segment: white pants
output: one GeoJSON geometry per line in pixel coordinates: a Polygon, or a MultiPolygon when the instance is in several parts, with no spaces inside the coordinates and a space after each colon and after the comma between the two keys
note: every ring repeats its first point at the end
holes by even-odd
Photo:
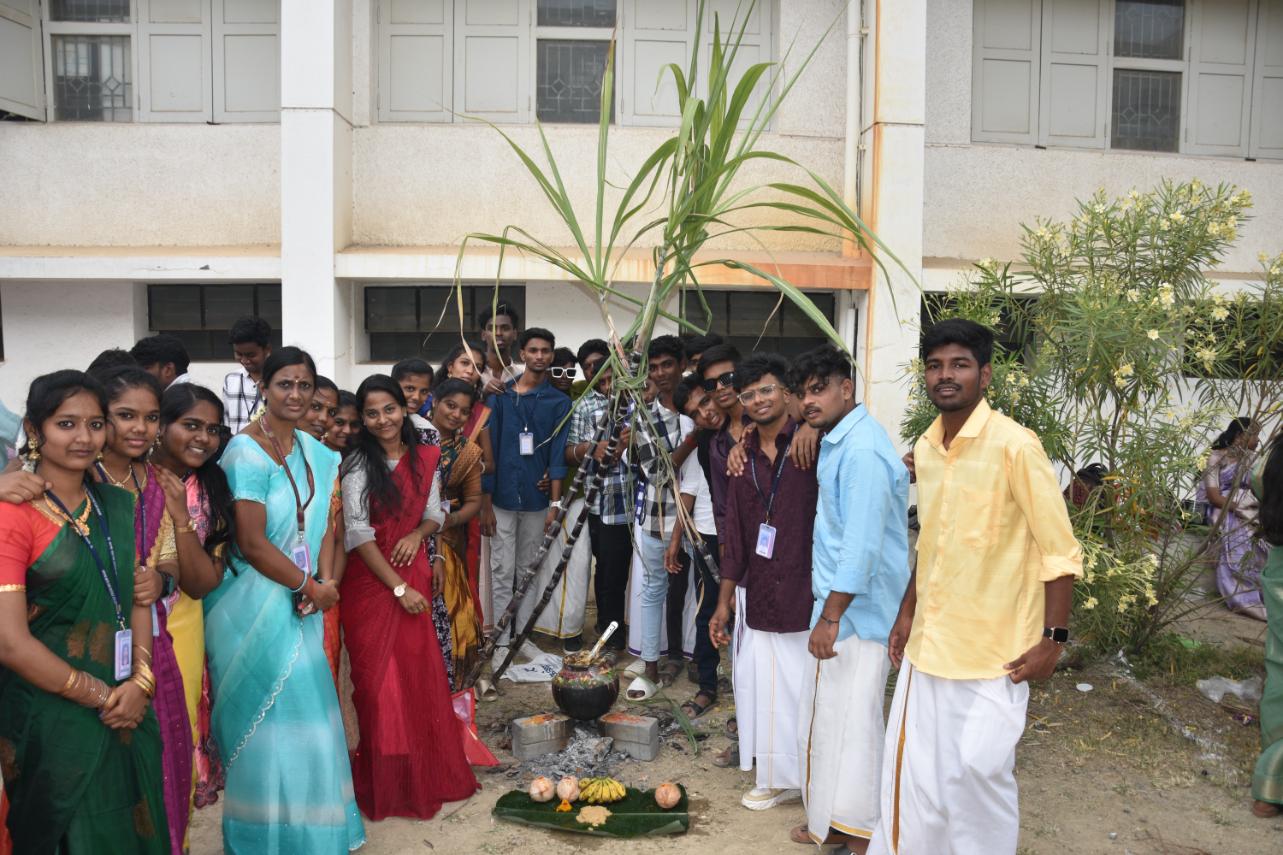
{"type": "Polygon", "coordinates": [[[798,751],[804,772],[803,791],[809,833],[816,842],[823,842],[831,829],[865,839],[870,838],[880,810],[879,793],[884,738],[883,701],[890,664],[885,645],[853,636],[835,644],[836,657],[821,661],[808,656],[807,677],[803,684],[798,735],[798,751]]]}
{"type": "MultiPolygon", "coordinates": [[[[495,535],[489,539],[490,550],[492,614],[491,622],[497,624],[511,602],[520,568],[527,567],[534,558],[543,539],[546,511],[520,512],[494,508],[496,523],[495,535]]],[[[530,585],[514,620],[498,640],[498,644],[507,644],[512,637],[524,627],[542,593],[542,588],[537,588],[537,579],[530,585]]]]}
{"type": "MultiPolygon", "coordinates": [[[[538,618],[535,627],[536,631],[561,639],[580,635],[582,631],[590,577],[592,553],[586,520],[581,533],[572,551],[570,559],[548,605],[538,618]]],[[[532,587],[534,597],[541,597],[561,560],[566,543],[577,519],[585,510],[584,499],[577,499],[570,505],[561,527],[532,587]]]]}
{"type": "Polygon", "coordinates": [[[740,766],[743,771],[751,771],[756,764],[756,788],[798,789],[802,783],[797,734],[803,684],[807,670],[809,632],[783,633],[760,631],[749,628],[744,618],[743,588],[736,588],[738,603],[733,681],[740,749],[740,766]]]}
{"type": "Polygon", "coordinates": [[[1014,773],[1015,749],[1025,726],[1028,684],[1013,684],[1007,676],[972,680],[952,680],[921,673],[906,662],[900,673],[887,727],[881,787],[882,812],[869,849],[870,855],[1015,855],[1019,832],[1018,796],[1014,773]]]}

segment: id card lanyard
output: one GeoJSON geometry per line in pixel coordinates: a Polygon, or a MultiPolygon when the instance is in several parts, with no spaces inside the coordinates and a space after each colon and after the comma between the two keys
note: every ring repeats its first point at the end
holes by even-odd
{"type": "Polygon", "coordinates": [[[778,492],[783,470],[791,446],[792,438],[785,449],[777,452],[778,459],[770,490],[769,496],[763,495],[758,481],[756,464],[752,463],[749,467],[755,489],[766,509],[766,521],[760,525],[757,540],[755,551],[757,555],[769,559],[773,557],[776,533],[776,529],[771,523],[773,504],[778,492]]]}
{"type": "MultiPolygon", "coordinates": [[[[290,555],[295,564],[306,573],[311,574],[310,556],[305,538],[305,513],[316,493],[313,473],[305,453],[299,449],[303,458],[309,493],[307,501],[303,501],[295,479],[291,471],[286,457],[277,439],[265,422],[260,420],[261,428],[271,443],[273,448],[280,460],[294,495],[296,503],[297,541],[290,555]]],[[[295,438],[296,447],[299,441],[295,438]]]]}
{"type": "Polygon", "coordinates": [[[107,565],[93,541],[91,535],[74,524],[70,511],[58,497],[50,491],[45,494],[66,518],[71,529],[75,531],[90,552],[113,604],[118,629],[115,635],[115,651],[114,676],[116,680],[125,680],[132,674],[132,631],[126,624],[119,592],[119,575],[116,555],[105,511],[99,504],[92,489],[87,487],[86,493],[95,517],[102,530],[107,546],[111,569],[109,574],[107,565]]]}
{"type": "Polygon", "coordinates": [[[516,408],[523,418],[523,429],[519,434],[519,455],[524,456],[532,456],[535,451],[534,433],[530,429],[530,422],[533,415],[537,415],[538,400],[542,389],[542,385],[532,392],[535,398],[534,414],[527,414],[526,410],[522,403],[522,395],[513,388],[513,392],[516,397],[516,408]]]}

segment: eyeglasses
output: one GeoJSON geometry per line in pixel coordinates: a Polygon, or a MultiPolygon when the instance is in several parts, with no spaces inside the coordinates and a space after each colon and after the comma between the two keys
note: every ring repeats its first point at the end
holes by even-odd
{"type": "Polygon", "coordinates": [[[738,394],[739,401],[744,405],[748,405],[758,397],[765,399],[773,396],[780,387],[779,384],[768,384],[752,389],[746,390],[738,394]]]}
{"type": "Polygon", "coordinates": [[[706,392],[712,392],[721,387],[731,387],[734,385],[735,375],[733,371],[729,371],[715,378],[704,378],[701,385],[706,392]]]}
{"type": "Polygon", "coordinates": [[[577,375],[577,368],[573,367],[553,367],[549,369],[550,376],[554,379],[575,379],[577,375]]]}

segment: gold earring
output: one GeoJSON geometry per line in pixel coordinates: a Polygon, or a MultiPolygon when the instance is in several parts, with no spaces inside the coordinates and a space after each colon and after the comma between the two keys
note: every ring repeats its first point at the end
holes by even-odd
{"type": "Polygon", "coordinates": [[[25,459],[22,465],[23,470],[30,473],[34,472],[41,456],[39,450],[39,445],[33,433],[28,433],[25,453],[24,455],[25,459]]]}

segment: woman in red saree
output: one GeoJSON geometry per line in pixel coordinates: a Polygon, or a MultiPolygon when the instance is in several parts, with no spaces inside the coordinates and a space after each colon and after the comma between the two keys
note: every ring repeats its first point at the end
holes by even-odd
{"type": "Polygon", "coordinates": [[[357,805],[372,820],[393,816],[432,818],[444,802],[469,798],[478,788],[460,741],[443,660],[431,616],[430,598],[434,592],[434,535],[442,519],[436,473],[440,449],[417,443],[400,386],[387,375],[375,375],[363,381],[357,393],[363,426],[343,467],[342,487],[348,563],[341,585],[343,635],[351,663],[354,704],[359,722],[360,740],[351,762],[357,805]]]}

